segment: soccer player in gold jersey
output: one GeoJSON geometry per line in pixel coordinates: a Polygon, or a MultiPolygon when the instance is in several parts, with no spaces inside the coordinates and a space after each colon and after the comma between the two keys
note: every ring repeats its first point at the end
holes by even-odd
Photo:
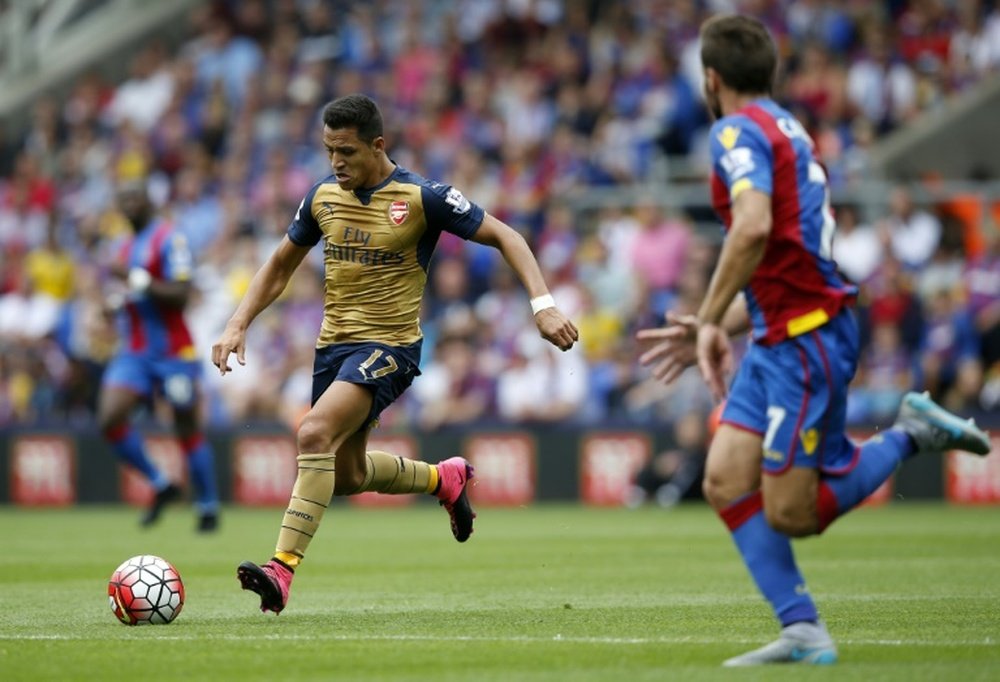
{"type": "Polygon", "coordinates": [[[328,104],[323,113],[323,141],[333,173],[312,187],[302,202],[283,240],[255,275],[246,294],[213,347],[213,362],[224,376],[232,353],[244,365],[246,333],[254,318],[277,298],[310,249],[322,240],[325,263],[325,312],[315,355],[311,408],[297,429],[298,473],[280,528],[274,557],[262,565],[244,561],[236,571],[243,587],[260,595],[262,611],[280,612],[286,605],[291,581],[333,495],[350,495],[371,491],[387,494],[426,493],[436,495],[449,514],[454,538],[463,543],[471,535],[474,516],[465,488],[475,472],[466,460],[456,456],[434,465],[367,449],[368,434],[382,410],[400,396],[417,374],[422,336],[417,317],[432,253],[442,230],[498,249],[528,292],[540,336],[565,351],[578,340],[578,328],[556,308],[536,260],[524,239],[513,229],[468,200],[455,188],[425,179],[396,165],[386,153],[381,114],[375,102],[363,95],[347,95],[328,104]]]}

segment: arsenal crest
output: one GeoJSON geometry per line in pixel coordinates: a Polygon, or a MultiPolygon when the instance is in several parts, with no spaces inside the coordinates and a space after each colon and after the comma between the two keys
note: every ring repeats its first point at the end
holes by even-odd
{"type": "Polygon", "coordinates": [[[394,201],[389,205],[388,213],[390,220],[397,226],[401,225],[407,218],[409,214],[409,202],[405,201],[394,201]]]}

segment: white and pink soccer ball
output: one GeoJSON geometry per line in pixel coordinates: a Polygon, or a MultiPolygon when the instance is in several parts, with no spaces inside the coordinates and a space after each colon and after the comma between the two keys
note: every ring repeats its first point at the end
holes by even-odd
{"type": "Polygon", "coordinates": [[[167,624],[175,619],[183,607],[185,596],[184,585],[178,572],[167,560],[151,555],[140,555],[128,559],[115,570],[110,579],[108,589],[110,607],[115,616],[126,625],[167,624]]]}

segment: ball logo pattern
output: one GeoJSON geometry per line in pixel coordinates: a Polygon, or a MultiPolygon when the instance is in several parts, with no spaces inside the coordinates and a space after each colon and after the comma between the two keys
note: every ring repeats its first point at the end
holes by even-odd
{"type": "Polygon", "coordinates": [[[140,555],[128,559],[115,570],[110,579],[108,587],[109,605],[115,616],[123,623],[129,625],[156,624],[167,624],[175,619],[183,607],[185,596],[183,583],[177,570],[166,560],[152,555],[140,555]]]}

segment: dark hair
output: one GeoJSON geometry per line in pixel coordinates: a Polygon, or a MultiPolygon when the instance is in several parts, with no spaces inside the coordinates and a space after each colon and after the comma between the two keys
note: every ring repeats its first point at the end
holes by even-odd
{"type": "Polygon", "coordinates": [[[708,19],[701,27],[701,59],[704,67],[713,69],[718,73],[725,85],[740,93],[749,94],[770,94],[777,63],[776,47],[766,27],[756,18],[740,15],[720,15],[708,19]]]}
{"type": "Polygon", "coordinates": [[[339,98],[327,104],[323,112],[323,123],[331,129],[354,128],[359,138],[367,143],[371,143],[378,137],[383,136],[383,121],[379,108],[372,99],[362,94],[351,94],[339,98]]]}

